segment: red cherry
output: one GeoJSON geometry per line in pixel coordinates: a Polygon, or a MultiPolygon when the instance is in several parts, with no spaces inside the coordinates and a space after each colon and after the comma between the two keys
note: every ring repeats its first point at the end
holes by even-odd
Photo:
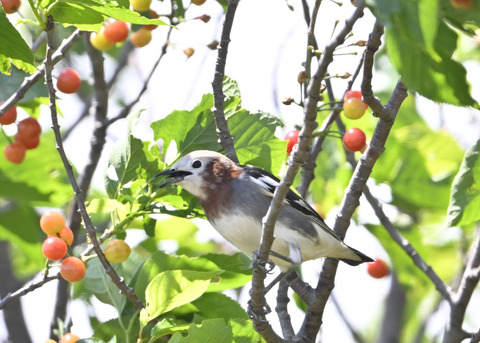
{"type": "Polygon", "coordinates": [[[4,149],[4,155],[6,159],[12,163],[16,164],[20,164],[23,160],[24,159],[26,154],[26,150],[25,145],[24,147],[22,143],[15,142],[8,144],[4,149]]]}
{"type": "Polygon", "coordinates": [[[368,263],[367,268],[369,275],[375,278],[382,278],[386,276],[390,273],[390,269],[386,262],[384,260],[380,259],[376,259],[374,262],[368,263]]]}
{"type": "Polygon", "coordinates": [[[109,20],[104,26],[104,28],[103,32],[106,38],[111,41],[116,43],[124,41],[128,36],[129,32],[129,28],[127,23],[119,20],[109,20]]]}
{"type": "Polygon", "coordinates": [[[64,93],[69,94],[75,93],[79,89],[81,85],[81,80],[80,76],[77,71],[73,69],[69,68],[62,70],[57,80],[57,86],[58,90],[64,93]]]}
{"type": "MultiPolygon", "coordinates": [[[[13,105],[2,115],[0,117],[0,124],[4,125],[8,125],[13,123],[16,121],[17,115],[17,110],[15,105],[13,105]]],[[[1,102],[0,105],[1,105],[5,102],[1,102]]]]}
{"type": "MultiPolygon", "coordinates": [[[[346,92],[344,97],[344,101],[346,101],[352,98],[356,98],[361,100],[363,99],[363,95],[362,95],[361,91],[355,90],[350,90],[346,92]]],[[[366,109],[368,108],[368,105],[364,103],[365,110],[366,109]]]]}
{"type": "Polygon", "coordinates": [[[24,138],[30,138],[32,137],[39,136],[41,132],[41,127],[37,120],[33,117],[29,117],[19,122],[17,128],[17,135],[23,139],[24,138]]]}
{"type": "Polygon", "coordinates": [[[42,251],[45,257],[53,261],[56,261],[61,259],[66,255],[67,251],[67,245],[64,240],[55,236],[49,236],[42,245],[42,251]]]}
{"type": "Polygon", "coordinates": [[[26,149],[34,149],[39,146],[40,141],[40,137],[39,135],[31,137],[23,137],[17,133],[15,136],[15,141],[20,143],[25,146],[26,149]]]}
{"type": "Polygon", "coordinates": [[[21,1],[19,0],[1,0],[2,5],[4,9],[5,13],[10,14],[17,12],[21,4],[21,1]]]}
{"type": "Polygon", "coordinates": [[[362,150],[365,147],[366,143],[366,137],[365,133],[361,130],[357,128],[352,128],[348,130],[347,130],[343,138],[343,142],[345,146],[346,149],[353,152],[362,150]]]}
{"type": "Polygon", "coordinates": [[[290,154],[292,151],[294,146],[298,143],[299,135],[300,130],[295,130],[288,132],[285,136],[284,140],[288,141],[287,142],[287,154],[290,154]]]}
{"type": "Polygon", "coordinates": [[[64,259],[61,264],[60,271],[61,276],[67,281],[72,282],[76,282],[82,280],[85,275],[86,270],[84,262],[80,259],[76,257],[72,256],[64,259]]]}

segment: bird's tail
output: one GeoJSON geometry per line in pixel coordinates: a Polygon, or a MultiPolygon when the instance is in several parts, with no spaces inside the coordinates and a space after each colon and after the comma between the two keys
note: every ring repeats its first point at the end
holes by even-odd
{"type": "Polygon", "coordinates": [[[348,249],[355,254],[357,258],[339,258],[339,260],[344,262],[352,266],[356,266],[362,263],[369,262],[373,262],[374,260],[368,256],[359,251],[355,249],[350,247],[347,244],[348,249]]]}

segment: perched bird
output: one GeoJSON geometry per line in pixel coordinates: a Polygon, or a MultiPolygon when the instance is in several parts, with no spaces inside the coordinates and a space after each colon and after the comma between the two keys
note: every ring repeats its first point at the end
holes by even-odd
{"type": "MultiPolygon", "coordinates": [[[[236,164],[225,156],[213,151],[200,150],[189,153],[183,157],[169,169],[157,174],[157,176],[166,176],[165,182],[159,187],[164,187],[171,184],[177,184],[198,198],[211,225],[228,241],[249,257],[260,247],[262,221],[270,205],[274,192],[280,181],[270,173],[258,168],[236,164]]],[[[270,258],[283,271],[287,271],[293,264],[298,265],[304,261],[325,257],[336,258],[351,265],[357,265],[364,262],[372,262],[371,258],[345,244],[326,224],[320,216],[309,204],[293,191],[289,190],[274,228],[274,240],[270,258]]]]}

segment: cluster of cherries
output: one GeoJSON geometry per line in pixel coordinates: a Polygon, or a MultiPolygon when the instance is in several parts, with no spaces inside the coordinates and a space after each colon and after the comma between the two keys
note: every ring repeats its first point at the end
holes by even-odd
{"type": "MultiPolygon", "coordinates": [[[[4,157],[10,162],[16,164],[20,164],[24,159],[26,155],[26,151],[34,149],[39,146],[42,129],[37,119],[30,117],[22,120],[17,124],[17,132],[14,137],[4,149],[4,157]]],[[[76,92],[81,85],[81,80],[79,74],[73,69],[66,69],[62,70],[57,79],[57,87],[59,91],[69,94],[76,92]]],[[[8,125],[15,124],[17,120],[17,109],[16,105],[12,105],[3,115],[0,116],[0,125],[8,125]]]]}
{"type": "MultiPolygon", "coordinates": [[[[60,268],[60,274],[66,281],[75,282],[82,280],[86,271],[84,262],[80,258],[73,256],[66,257],[69,246],[73,245],[74,236],[70,228],[65,223],[65,219],[62,214],[56,211],[48,211],[41,216],[40,221],[40,228],[48,235],[42,245],[42,251],[45,257],[52,261],[58,261],[62,260],[60,268]]],[[[129,245],[121,239],[112,239],[106,244],[104,253],[107,260],[112,263],[120,263],[125,261],[130,254],[131,250],[129,245]]]]}
{"type": "MultiPolygon", "coordinates": [[[[4,147],[4,157],[10,162],[15,164],[19,164],[24,160],[27,150],[35,149],[39,145],[41,132],[42,130],[40,125],[36,119],[32,117],[21,120],[17,125],[17,132],[14,137],[14,140],[4,147]]],[[[16,105],[12,105],[0,118],[0,125],[10,125],[16,123],[17,117],[17,110],[16,105]]]]}
{"type": "MultiPolygon", "coordinates": [[[[364,115],[368,106],[362,100],[362,92],[355,90],[348,90],[344,97],[343,109],[345,116],[349,119],[359,119],[364,115]]],[[[360,129],[356,128],[352,128],[347,130],[343,137],[343,142],[346,149],[353,152],[359,151],[363,151],[366,145],[366,134],[360,129]]],[[[299,135],[299,130],[292,130],[287,133],[284,139],[287,141],[287,154],[290,154],[294,146],[298,143],[299,135]]],[[[294,101],[291,99],[292,101],[288,103],[284,102],[285,104],[289,104],[294,101]]]]}
{"type": "Polygon", "coordinates": [[[84,262],[80,258],[73,256],[66,257],[68,248],[67,245],[70,246],[73,244],[74,236],[72,231],[65,223],[65,219],[61,213],[54,211],[48,211],[41,216],[40,221],[40,228],[48,235],[42,245],[42,251],[45,257],[52,261],[57,261],[62,260],[60,268],[60,274],[66,281],[75,282],[82,280],[86,271],[84,262]]]}

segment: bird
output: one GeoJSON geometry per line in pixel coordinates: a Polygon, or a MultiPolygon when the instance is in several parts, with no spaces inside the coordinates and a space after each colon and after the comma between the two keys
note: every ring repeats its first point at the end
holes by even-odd
{"type": "MultiPolygon", "coordinates": [[[[224,238],[249,257],[259,249],[262,233],[262,220],[269,208],[275,189],[279,186],[280,180],[272,174],[260,168],[236,163],[218,152],[206,150],[198,150],[189,153],[179,159],[171,168],[158,173],[155,177],[164,177],[160,188],[173,184],[178,185],[199,199],[200,203],[209,222],[224,238]]],[[[290,189],[287,194],[274,227],[274,239],[269,259],[284,272],[305,261],[326,257],[335,258],[353,266],[374,261],[370,257],[344,243],[327,225],[319,214],[301,197],[290,189]]]]}

